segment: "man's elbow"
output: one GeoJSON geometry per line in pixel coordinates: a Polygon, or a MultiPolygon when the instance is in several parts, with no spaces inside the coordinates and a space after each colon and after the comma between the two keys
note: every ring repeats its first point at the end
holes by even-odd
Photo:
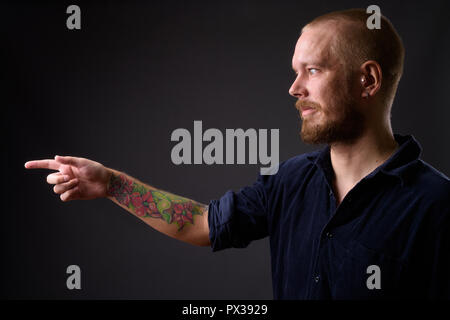
{"type": "Polygon", "coordinates": [[[208,234],[203,236],[196,239],[191,242],[192,244],[201,247],[209,247],[211,244],[209,238],[209,232],[208,234]]]}

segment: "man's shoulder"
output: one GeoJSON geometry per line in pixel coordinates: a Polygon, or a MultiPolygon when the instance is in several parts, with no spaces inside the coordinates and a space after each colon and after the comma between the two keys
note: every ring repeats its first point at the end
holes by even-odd
{"type": "Polygon", "coordinates": [[[428,163],[422,160],[423,159],[418,159],[415,166],[414,171],[414,175],[409,178],[416,183],[420,184],[425,190],[427,186],[428,187],[432,187],[446,188],[450,188],[450,179],[443,173],[428,163]]]}
{"type": "Polygon", "coordinates": [[[406,192],[411,192],[412,201],[420,205],[420,208],[423,208],[428,222],[423,225],[432,228],[433,232],[437,232],[450,226],[450,179],[443,173],[428,163],[420,159],[417,159],[415,174],[409,177],[410,189],[406,188],[406,192]]]}
{"type": "Polygon", "coordinates": [[[450,204],[450,179],[443,173],[428,163],[420,159],[419,158],[413,167],[415,169],[410,171],[412,172],[404,176],[408,184],[417,197],[421,197],[422,198],[431,204],[435,203],[450,204]]]}

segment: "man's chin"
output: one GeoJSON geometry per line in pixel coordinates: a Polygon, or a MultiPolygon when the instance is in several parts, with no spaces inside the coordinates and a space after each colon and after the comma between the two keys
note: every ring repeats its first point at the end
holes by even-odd
{"type": "Polygon", "coordinates": [[[327,134],[319,129],[305,129],[303,126],[302,129],[300,133],[301,138],[304,143],[315,145],[321,144],[325,144],[329,143],[327,134]]]}
{"type": "Polygon", "coordinates": [[[319,126],[313,127],[306,127],[302,126],[302,129],[300,133],[301,138],[304,143],[310,144],[314,145],[325,144],[331,145],[337,143],[352,143],[360,137],[362,133],[362,127],[358,126],[353,127],[351,131],[347,130],[343,130],[336,127],[329,126],[324,128],[319,126]]]}
{"type": "Polygon", "coordinates": [[[301,135],[301,138],[304,143],[313,145],[328,144],[325,140],[314,137],[301,135]]]}
{"type": "Polygon", "coordinates": [[[324,144],[331,144],[346,138],[341,129],[339,129],[338,125],[334,123],[320,124],[315,124],[303,122],[300,134],[303,142],[309,144],[315,145],[324,144]]]}

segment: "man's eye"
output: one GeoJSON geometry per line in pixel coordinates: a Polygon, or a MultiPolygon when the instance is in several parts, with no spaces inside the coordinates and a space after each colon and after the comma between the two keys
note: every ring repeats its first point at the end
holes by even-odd
{"type": "Polygon", "coordinates": [[[315,68],[309,68],[308,70],[311,75],[312,73],[312,75],[317,73],[319,70],[315,68]]]}

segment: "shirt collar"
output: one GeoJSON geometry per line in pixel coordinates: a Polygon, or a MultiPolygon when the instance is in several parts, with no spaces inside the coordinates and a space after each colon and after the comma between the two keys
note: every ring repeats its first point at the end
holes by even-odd
{"type": "MultiPolygon", "coordinates": [[[[422,148],[416,139],[411,135],[406,135],[394,134],[394,137],[399,146],[398,148],[391,157],[369,174],[366,178],[370,178],[380,173],[391,176],[397,177],[403,185],[405,179],[405,175],[415,161],[418,160],[422,152],[422,148]]],[[[327,179],[331,182],[334,172],[331,164],[330,153],[330,146],[328,145],[320,150],[313,152],[307,156],[307,159],[323,170],[327,179]]]]}

